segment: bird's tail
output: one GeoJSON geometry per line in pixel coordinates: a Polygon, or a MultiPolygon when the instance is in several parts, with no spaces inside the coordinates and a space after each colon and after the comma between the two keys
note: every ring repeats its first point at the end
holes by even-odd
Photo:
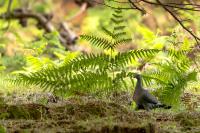
{"type": "Polygon", "coordinates": [[[170,109],[172,107],[170,105],[162,104],[158,104],[157,107],[158,108],[170,109]]]}
{"type": "Polygon", "coordinates": [[[172,107],[170,106],[165,104],[159,103],[157,104],[152,104],[150,108],[152,109],[159,108],[170,109],[172,107]]]}

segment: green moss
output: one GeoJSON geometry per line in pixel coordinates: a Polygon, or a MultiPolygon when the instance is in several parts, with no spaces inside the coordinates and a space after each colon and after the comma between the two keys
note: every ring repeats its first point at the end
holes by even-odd
{"type": "Polygon", "coordinates": [[[26,109],[23,108],[18,106],[10,106],[7,111],[8,111],[9,115],[10,113],[9,118],[14,119],[28,119],[29,118],[29,114],[26,109]]]}
{"type": "Polygon", "coordinates": [[[28,105],[10,105],[6,107],[6,110],[2,110],[0,117],[2,114],[2,118],[7,119],[32,119],[36,120],[37,119],[41,119],[42,116],[45,112],[45,108],[43,106],[39,106],[36,104],[37,105],[30,104],[26,104],[28,105]]]}
{"type": "Polygon", "coordinates": [[[183,112],[181,113],[180,113],[175,116],[175,120],[180,122],[181,125],[185,127],[196,127],[200,126],[200,113],[198,112],[183,112]]]}
{"type": "Polygon", "coordinates": [[[71,98],[63,101],[62,104],[53,104],[46,106],[39,104],[8,105],[3,105],[0,109],[0,114],[2,121],[0,119],[0,124],[6,125],[7,132],[14,131],[24,131],[30,132],[36,128],[39,132],[59,131],[64,132],[86,132],[90,133],[101,132],[118,132],[125,133],[134,132],[138,133],[143,132],[147,133],[159,131],[163,133],[171,132],[175,132],[179,133],[184,132],[197,132],[194,130],[198,130],[200,126],[200,112],[174,112],[167,110],[157,110],[148,112],[146,111],[134,111],[129,107],[122,105],[118,103],[105,101],[99,99],[95,99],[83,96],[84,97],[75,98],[71,97],[71,98]]]}

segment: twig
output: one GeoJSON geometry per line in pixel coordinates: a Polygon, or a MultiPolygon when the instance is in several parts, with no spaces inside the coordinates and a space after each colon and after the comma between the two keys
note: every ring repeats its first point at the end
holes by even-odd
{"type": "Polygon", "coordinates": [[[164,5],[159,1],[161,0],[156,0],[158,3],[159,4],[169,13],[170,13],[170,14],[182,27],[184,29],[191,35],[192,35],[194,39],[195,39],[197,43],[200,41],[200,38],[197,36],[183,24],[181,20],[170,10],[164,5]]]}
{"type": "Polygon", "coordinates": [[[107,4],[103,3],[93,0],[90,0],[93,2],[97,4],[101,5],[114,9],[119,9],[126,10],[133,9],[137,9],[133,7],[114,7],[107,4]]]}
{"type": "Polygon", "coordinates": [[[147,13],[146,12],[143,8],[138,7],[135,3],[130,0],[127,0],[133,5],[131,6],[135,7],[135,9],[139,10],[143,15],[147,13]]]}
{"type": "MultiPolygon", "coordinates": [[[[164,8],[177,22],[181,25],[181,27],[185,30],[196,40],[197,43],[197,45],[200,40],[200,38],[196,35],[183,24],[182,20],[181,20],[174,14],[175,13],[168,8],[172,8],[182,10],[198,11],[200,11],[200,5],[196,4],[186,4],[166,3],[168,4],[160,2],[160,0],[156,0],[156,2],[154,2],[146,0],[139,0],[141,1],[148,4],[153,5],[160,6],[164,8]],[[193,7],[191,8],[181,7],[186,5],[190,5],[193,7]]],[[[128,0],[129,3],[133,6],[132,9],[136,9],[144,13],[146,12],[145,10],[135,5],[135,4],[132,0],[128,0]]],[[[117,3],[117,2],[122,4],[125,3],[127,4],[127,2],[119,2],[116,0],[112,0],[117,3]]],[[[94,0],[94,2],[98,3],[99,4],[104,5],[106,4],[97,2],[94,0]]],[[[107,5],[105,5],[109,7],[111,6],[107,5]]],[[[110,7],[113,8],[115,7],[110,7]]]]}
{"type": "MultiPolygon", "coordinates": [[[[199,10],[200,7],[197,8],[198,9],[192,8],[188,8],[182,7],[180,6],[184,6],[187,4],[176,4],[174,5],[170,4],[166,4],[162,3],[163,6],[168,7],[179,9],[184,10],[198,11],[200,11],[200,8],[199,10]],[[177,5],[179,6],[174,6],[177,5]]],[[[143,1],[145,3],[153,5],[161,6],[161,4],[160,4],[157,2],[158,3],[154,2],[153,2],[145,0],[140,0],[143,1]]],[[[194,3],[193,6],[194,8],[194,3]]],[[[198,7],[199,6],[200,6],[199,4],[198,7]]]]}
{"type": "Polygon", "coordinates": [[[77,12],[79,13],[77,13],[69,19],[67,20],[70,21],[71,21],[80,16],[85,12],[88,6],[88,4],[87,3],[83,3],[79,11],[77,12]]]}

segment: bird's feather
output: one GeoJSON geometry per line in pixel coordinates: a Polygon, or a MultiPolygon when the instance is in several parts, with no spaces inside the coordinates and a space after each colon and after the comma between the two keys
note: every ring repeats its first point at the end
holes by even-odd
{"type": "Polygon", "coordinates": [[[156,99],[157,98],[152,95],[146,90],[144,90],[142,98],[148,103],[151,103],[156,104],[160,102],[156,99]]]}

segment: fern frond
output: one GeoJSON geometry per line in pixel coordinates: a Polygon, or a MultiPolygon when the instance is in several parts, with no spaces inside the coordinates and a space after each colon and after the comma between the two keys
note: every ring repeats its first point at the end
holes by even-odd
{"type": "Polygon", "coordinates": [[[162,83],[160,84],[165,84],[167,80],[171,78],[171,74],[168,72],[164,72],[158,69],[156,70],[148,71],[143,73],[144,77],[150,78],[157,81],[158,82],[162,83]]]}
{"type": "Polygon", "coordinates": [[[166,51],[169,56],[176,58],[181,58],[181,57],[186,55],[188,52],[188,50],[175,50],[171,49],[166,51]]]}
{"type": "Polygon", "coordinates": [[[154,49],[143,49],[139,50],[133,50],[128,52],[122,53],[118,53],[120,54],[116,55],[114,61],[115,59],[115,64],[113,64],[117,67],[118,66],[125,66],[130,63],[133,59],[143,58],[153,56],[159,52],[160,52],[160,50],[154,49]]]}
{"type": "Polygon", "coordinates": [[[46,73],[43,71],[38,71],[40,72],[35,72],[27,74],[19,74],[15,80],[12,80],[13,83],[17,85],[17,84],[30,85],[35,85],[39,86],[45,90],[53,91],[58,90],[63,87],[65,87],[65,82],[61,81],[63,80],[59,80],[58,81],[59,77],[54,78],[51,73],[46,73]]]}
{"type": "Polygon", "coordinates": [[[126,32],[122,31],[122,32],[115,33],[113,37],[115,39],[119,39],[117,38],[122,37],[126,35],[126,32]]]}
{"type": "Polygon", "coordinates": [[[184,61],[182,62],[178,62],[176,66],[177,70],[181,71],[179,72],[184,72],[190,68],[190,62],[188,61],[184,61]]]}
{"type": "Polygon", "coordinates": [[[108,40],[107,39],[94,36],[88,35],[81,35],[80,38],[81,38],[88,41],[92,44],[96,46],[100,47],[107,50],[113,48],[111,46],[111,42],[108,40]]]}
{"type": "Polygon", "coordinates": [[[113,38],[114,38],[115,35],[113,33],[103,26],[101,26],[102,31],[107,35],[113,38]]]}
{"type": "Polygon", "coordinates": [[[156,81],[157,85],[167,85],[167,82],[165,81],[167,81],[165,77],[167,75],[163,75],[163,77],[156,75],[143,75],[144,80],[143,78],[143,80],[147,86],[151,86],[153,82],[152,81],[152,80],[156,81]]]}
{"type": "Polygon", "coordinates": [[[160,96],[159,96],[162,101],[162,102],[176,106],[180,105],[180,97],[184,90],[186,88],[189,81],[195,81],[196,79],[196,72],[190,72],[190,63],[184,58],[179,58],[178,60],[176,59],[167,60],[161,63],[154,64],[156,70],[150,71],[147,72],[144,77],[146,76],[152,78],[147,84],[151,86],[153,82],[156,86],[157,84],[158,90],[156,91],[160,91],[160,96]],[[170,100],[169,98],[170,96],[170,100]]]}
{"type": "Polygon", "coordinates": [[[116,18],[122,18],[123,16],[121,14],[117,13],[113,13],[112,16],[116,18]]]}
{"type": "Polygon", "coordinates": [[[129,89],[127,81],[125,78],[127,78],[127,74],[124,70],[122,71],[121,72],[116,74],[115,78],[113,80],[113,88],[117,88],[121,89],[125,88],[127,91],[129,89]]]}
{"type": "Polygon", "coordinates": [[[127,43],[132,41],[132,39],[131,38],[127,38],[127,39],[116,40],[113,44],[112,47],[115,48],[119,45],[123,43],[127,43]]]}
{"type": "Polygon", "coordinates": [[[114,24],[118,25],[126,21],[123,19],[121,19],[111,18],[111,20],[114,24]]]}
{"type": "Polygon", "coordinates": [[[114,29],[115,31],[120,30],[118,31],[125,30],[123,29],[127,26],[115,26],[114,29]]]}
{"type": "Polygon", "coordinates": [[[39,70],[37,69],[42,68],[40,67],[44,65],[43,64],[42,61],[38,58],[31,56],[27,56],[26,58],[26,62],[32,66],[33,66],[34,69],[39,70]]]}
{"type": "Polygon", "coordinates": [[[103,54],[96,54],[98,55],[92,54],[85,54],[87,55],[82,55],[76,58],[71,61],[70,62],[70,63],[60,68],[60,69],[64,69],[66,71],[72,71],[76,72],[80,70],[87,69],[97,69],[102,70],[107,68],[109,63],[109,57],[110,59],[109,55],[103,54]]]}
{"type": "Polygon", "coordinates": [[[44,91],[48,90],[49,91],[58,91],[62,89],[66,90],[67,91],[80,90],[84,90],[85,92],[90,91],[95,91],[95,89],[107,89],[111,87],[112,85],[112,81],[111,79],[106,72],[97,71],[93,72],[91,71],[83,72],[71,75],[67,75],[64,73],[60,73],[59,69],[46,69],[44,70],[27,74],[19,74],[17,78],[14,80],[12,82],[17,85],[17,84],[30,85],[36,85],[44,89],[44,91]]]}
{"type": "Polygon", "coordinates": [[[111,37],[116,40],[120,38],[124,38],[122,37],[126,36],[126,32],[122,30],[122,31],[119,32],[114,34],[114,33],[110,31],[106,28],[103,26],[101,26],[102,31],[107,35],[111,37]]]}
{"type": "Polygon", "coordinates": [[[106,72],[102,73],[103,72],[94,72],[88,71],[90,72],[86,72],[78,74],[74,76],[70,80],[71,88],[72,90],[76,89],[86,91],[84,92],[93,91],[98,91],[96,90],[101,89],[103,91],[102,89],[105,89],[110,88],[111,84],[112,86],[112,81],[111,79],[106,72]]]}
{"type": "Polygon", "coordinates": [[[164,87],[161,95],[161,100],[165,103],[171,104],[172,105],[176,105],[180,104],[180,97],[183,92],[183,91],[187,85],[187,81],[184,77],[180,77],[177,79],[173,79],[169,80],[168,85],[164,86],[162,87],[164,87]]]}
{"type": "Polygon", "coordinates": [[[121,9],[117,9],[113,11],[117,14],[123,13],[122,12],[122,10],[121,9]]]}

